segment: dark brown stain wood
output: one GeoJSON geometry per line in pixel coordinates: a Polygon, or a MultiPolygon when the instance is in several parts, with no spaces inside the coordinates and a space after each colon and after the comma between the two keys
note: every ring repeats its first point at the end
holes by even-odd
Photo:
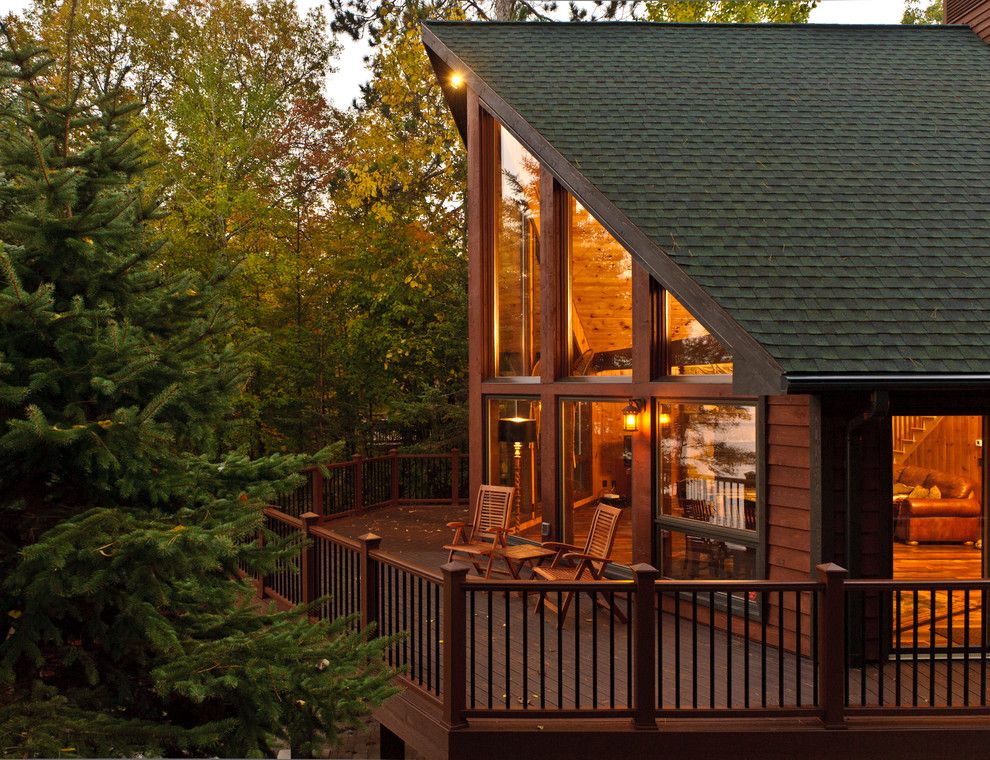
{"type": "Polygon", "coordinates": [[[944,0],[944,14],[945,22],[949,24],[965,24],[969,26],[985,41],[990,43],[990,0],[944,0]]]}

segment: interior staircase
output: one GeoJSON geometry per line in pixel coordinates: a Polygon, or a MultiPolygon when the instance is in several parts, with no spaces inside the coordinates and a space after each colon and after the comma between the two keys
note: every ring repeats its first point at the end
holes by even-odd
{"type": "Polygon", "coordinates": [[[902,466],[923,441],[938,425],[944,418],[940,416],[920,415],[918,416],[896,416],[892,418],[892,428],[893,462],[895,466],[902,466]]]}

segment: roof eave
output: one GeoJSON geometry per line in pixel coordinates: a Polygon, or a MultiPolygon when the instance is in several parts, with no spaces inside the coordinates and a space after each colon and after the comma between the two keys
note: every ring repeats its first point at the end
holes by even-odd
{"type": "Polygon", "coordinates": [[[790,373],[786,375],[787,393],[802,393],[857,389],[900,390],[990,390],[990,374],[976,373],[826,373],[819,374],[806,373],[790,373]]]}

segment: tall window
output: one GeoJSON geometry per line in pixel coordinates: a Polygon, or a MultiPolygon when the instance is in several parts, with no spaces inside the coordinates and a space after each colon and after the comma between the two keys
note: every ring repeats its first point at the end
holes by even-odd
{"type": "Polygon", "coordinates": [[[732,373],[732,357],[724,346],[682,305],[669,293],[665,293],[665,315],[668,365],[669,375],[715,375],[732,373]]]}
{"type": "Polygon", "coordinates": [[[721,404],[661,404],[656,415],[659,435],[659,551],[662,575],[676,578],[752,578],[756,572],[757,527],[756,440],[756,409],[752,406],[721,404]]]}
{"type": "Polygon", "coordinates": [[[540,207],[539,162],[499,125],[497,135],[498,172],[495,179],[496,223],[494,254],[495,282],[495,376],[525,376],[539,374],[540,338],[540,257],[539,228],[540,207]]]}
{"type": "Polygon", "coordinates": [[[541,406],[539,401],[522,398],[491,398],[487,403],[487,484],[516,487],[516,497],[512,506],[510,527],[518,534],[539,541],[542,518],[540,499],[540,448],[539,443],[541,406]]]}
{"type": "Polygon", "coordinates": [[[631,436],[622,429],[622,410],[627,402],[623,400],[608,401],[566,400],[561,402],[562,457],[561,469],[564,534],[569,542],[583,548],[595,509],[599,502],[623,508],[624,513],[619,523],[612,555],[613,562],[627,564],[631,562],[631,549],[632,445],[631,436]]]}
{"type": "Polygon", "coordinates": [[[567,251],[569,370],[570,376],[630,375],[632,371],[632,257],[577,200],[568,195],[565,215],[566,233],[564,237],[567,251]]]}

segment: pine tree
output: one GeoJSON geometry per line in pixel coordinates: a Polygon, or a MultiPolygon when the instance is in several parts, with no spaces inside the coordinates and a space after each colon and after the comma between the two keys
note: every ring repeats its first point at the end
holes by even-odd
{"type": "Polygon", "coordinates": [[[261,525],[261,507],[278,490],[297,484],[300,458],[280,456],[257,460],[219,450],[220,431],[244,375],[239,347],[228,342],[230,313],[219,288],[228,273],[165,275],[151,222],[160,214],[159,202],[143,181],[149,163],[136,118],[138,109],[119,86],[94,95],[72,73],[72,49],[57,63],[11,27],[2,25],[0,47],[0,756],[269,755],[283,742],[302,755],[392,693],[382,654],[385,643],[354,630],[348,621],[310,623],[304,610],[278,612],[258,606],[237,569],[259,571],[297,547],[277,544],[262,549],[251,539],[261,525]]]}

